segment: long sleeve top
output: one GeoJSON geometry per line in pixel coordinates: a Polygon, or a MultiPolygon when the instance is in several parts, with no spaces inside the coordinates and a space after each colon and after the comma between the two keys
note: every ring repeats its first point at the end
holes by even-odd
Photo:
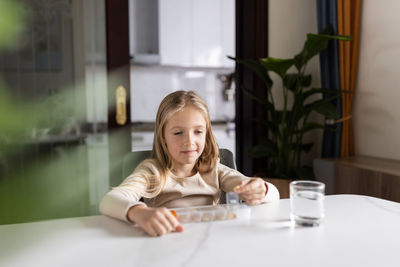
{"type": "MultiPolygon", "coordinates": [[[[144,169],[157,175],[157,168],[149,161],[144,161],[136,168],[134,172],[123,181],[119,186],[115,187],[105,195],[100,204],[100,212],[105,215],[127,221],[127,212],[132,206],[139,205],[146,205],[152,207],[158,207],[163,206],[169,208],[173,208],[208,205],[218,204],[221,193],[221,190],[225,192],[232,192],[235,186],[242,181],[251,178],[245,176],[239,172],[224,165],[218,162],[215,168],[208,173],[200,174],[198,171],[195,175],[188,177],[178,177],[170,172],[167,178],[165,186],[159,194],[152,198],[142,198],[146,191],[148,181],[139,175],[140,171],[144,169]]],[[[271,202],[279,199],[279,193],[276,187],[270,183],[266,182],[268,190],[265,197],[264,202],[271,202]]]]}

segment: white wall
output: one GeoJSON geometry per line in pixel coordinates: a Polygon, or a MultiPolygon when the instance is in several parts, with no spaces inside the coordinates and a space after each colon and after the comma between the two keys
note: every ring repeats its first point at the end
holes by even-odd
{"type": "MultiPolygon", "coordinates": [[[[302,50],[307,33],[318,33],[317,22],[316,0],[273,0],[269,2],[269,56],[281,58],[291,58],[302,50]]],[[[311,165],[313,158],[320,157],[321,153],[322,139],[322,130],[317,130],[304,137],[306,141],[314,141],[314,146],[311,152],[304,157],[304,162],[311,165]]],[[[319,57],[317,56],[308,63],[308,73],[312,74],[312,87],[321,87],[320,77],[319,57]]],[[[314,118],[320,122],[324,119],[316,113],[314,118]]],[[[278,86],[274,89],[276,97],[279,95],[280,87],[278,86]]],[[[274,84],[280,85],[279,79],[274,78],[274,84]]]]}
{"type": "Polygon", "coordinates": [[[400,67],[400,16],[397,14],[400,9],[400,1],[396,0],[374,1],[376,0],[365,0],[362,7],[360,51],[359,66],[353,112],[355,139],[355,151],[357,155],[362,155],[386,158],[400,160],[400,107],[399,103],[400,97],[400,77],[398,68],[400,67]]]}

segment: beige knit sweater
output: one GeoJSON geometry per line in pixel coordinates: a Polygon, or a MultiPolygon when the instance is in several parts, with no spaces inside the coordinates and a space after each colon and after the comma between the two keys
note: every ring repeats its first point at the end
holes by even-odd
{"type": "MultiPolygon", "coordinates": [[[[100,212],[105,215],[127,221],[127,212],[130,207],[140,204],[155,207],[163,206],[169,208],[209,205],[218,204],[221,191],[227,192],[231,192],[235,186],[239,184],[242,180],[250,179],[239,172],[224,165],[218,162],[216,166],[211,172],[204,174],[197,173],[190,177],[178,177],[171,173],[167,178],[166,184],[162,191],[154,198],[144,198],[144,202],[140,201],[146,189],[146,180],[136,174],[143,168],[154,173],[158,173],[157,168],[148,161],[144,161],[137,167],[133,173],[129,176],[119,185],[106,194],[100,204],[100,212]]],[[[268,189],[264,202],[271,202],[279,199],[279,192],[275,186],[266,182],[268,189]]]]}

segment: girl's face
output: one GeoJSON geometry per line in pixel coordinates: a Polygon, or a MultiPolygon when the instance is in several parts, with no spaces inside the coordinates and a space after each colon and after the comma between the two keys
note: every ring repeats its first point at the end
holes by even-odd
{"type": "Polygon", "coordinates": [[[177,112],[170,118],[166,124],[164,131],[164,137],[169,154],[174,168],[178,168],[189,165],[194,165],[202,153],[204,149],[206,137],[206,121],[201,111],[194,107],[188,106],[177,112]]]}

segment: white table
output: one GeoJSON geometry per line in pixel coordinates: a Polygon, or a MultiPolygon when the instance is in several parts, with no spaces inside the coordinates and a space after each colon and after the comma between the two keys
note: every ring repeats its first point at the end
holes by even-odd
{"type": "Polygon", "coordinates": [[[275,203],[252,207],[252,218],[246,222],[236,220],[219,222],[184,224],[184,233],[176,233],[154,238],[146,236],[142,231],[126,223],[103,216],[97,216],[62,219],[31,223],[0,226],[0,266],[140,266],[320,266],[400,266],[400,204],[376,198],[354,195],[332,195],[325,198],[326,219],[321,226],[312,228],[302,227],[293,227],[289,221],[289,200],[285,199],[275,203]]]}

